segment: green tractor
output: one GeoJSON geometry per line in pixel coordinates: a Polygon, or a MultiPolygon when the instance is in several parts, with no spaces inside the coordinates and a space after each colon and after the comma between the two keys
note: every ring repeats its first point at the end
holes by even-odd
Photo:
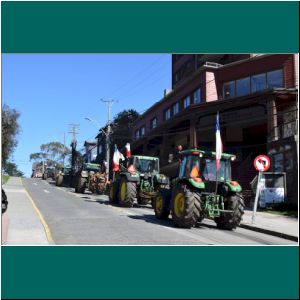
{"type": "Polygon", "coordinates": [[[136,200],[138,204],[145,205],[150,202],[154,207],[154,201],[157,196],[161,186],[166,186],[170,183],[167,177],[159,173],[159,158],[154,157],[135,155],[126,159],[122,162],[120,161],[121,170],[115,173],[115,178],[109,188],[109,199],[110,203],[118,204],[125,207],[132,207],[136,200]]]}
{"type": "Polygon", "coordinates": [[[216,160],[214,152],[203,151],[195,149],[184,150],[179,152],[180,159],[179,174],[172,180],[170,189],[162,189],[155,199],[155,214],[158,219],[167,219],[171,211],[173,221],[178,227],[189,228],[195,226],[197,222],[201,222],[205,218],[209,218],[214,219],[218,228],[232,230],[236,228],[241,222],[244,211],[244,202],[241,193],[241,186],[235,181],[231,180],[231,161],[235,160],[235,156],[230,154],[223,153],[220,162],[220,167],[216,173],[216,160]]]}
{"type": "Polygon", "coordinates": [[[106,184],[106,174],[101,172],[101,167],[99,164],[91,163],[84,163],[81,170],[75,173],[74,178],[74,182],[75,192],[78,193],[84,193],[86,189],[87,189],[93,193],[97,193],[101,194],[104,193],[106,184]]]}
{"type": "Polygon", "coordinates": [[[62,167],[58,172],[55,177],[55,182],[56,186],[60,186],[67,185],[69,186],[71,182],[71,167],[69,166],[64,166],[66,167],[62,167]]]}

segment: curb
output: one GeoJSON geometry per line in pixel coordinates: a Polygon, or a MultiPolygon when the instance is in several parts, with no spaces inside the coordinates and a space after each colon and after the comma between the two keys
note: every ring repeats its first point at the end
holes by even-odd
{"type": "Polygon", "coordinates": [[[249,225],[245,224],[240,224],[239,227],[250,230],[258,232],[263,233],[274,236],[293,241],[298,242],[298,237],[296,236],[291,235],[279,232],[266,229],[249,225]]]}

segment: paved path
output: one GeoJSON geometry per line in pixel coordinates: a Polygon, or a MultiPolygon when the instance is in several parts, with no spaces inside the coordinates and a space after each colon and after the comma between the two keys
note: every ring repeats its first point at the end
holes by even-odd
{"type": "Polygon", "coordinates": [[[2,221],[3,228],[8,233],[3,236],[2,244],[13,245],[48,245],[49,243],[46,236],[45,231],[40,219],[31,202],[22,183],[21,178],[17,177],[10,177],[7,183],[3,187],[7,195],[9,204],[6,213],[4,213],[2,221]]]}
{"type": "Polygon", "coordinates": [[[88,194],[75,194],[73,188],[59,188],[49,182],[38,179],[23,179],[23,183],[39,209],[42,213],[51,231],[55,244],[64,245],[295,245],[298,243],[284,239],[240,228],[234,231],[217,230],[214,221],[206,220],[198,228],[186,229],[175,228],[171,220],[162,221],[155,218],[154,212],[151,207],[145,207],[123,208],[109,205],[107,196],[99,196],[88,194]]]}

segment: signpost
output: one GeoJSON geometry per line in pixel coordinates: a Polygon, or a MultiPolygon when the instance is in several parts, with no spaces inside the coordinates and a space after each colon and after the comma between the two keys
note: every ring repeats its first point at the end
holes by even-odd
{"type": "Polygon", "coordinates": [[[255,216],[257,208],[259,195],[260,194],[261,178],[261,173],[267,171],[270,167],[270,160],[268,156],[264,155],[259,155],[255,158],[254,163],[254,165],[255,169],[259,172],[258,176],[256,193],[254,205],[253,210],[252,220],[252,224],[256,223],[255,222],[255,216]]]}

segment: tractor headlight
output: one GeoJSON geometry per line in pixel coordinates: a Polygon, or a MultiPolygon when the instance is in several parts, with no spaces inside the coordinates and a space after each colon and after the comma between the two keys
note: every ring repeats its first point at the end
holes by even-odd
{"type": "Polygon", "coordinates": [[[231,159],[231,161],[235,161],[236,160],[236,156],[232,156],[231,159]]]}

